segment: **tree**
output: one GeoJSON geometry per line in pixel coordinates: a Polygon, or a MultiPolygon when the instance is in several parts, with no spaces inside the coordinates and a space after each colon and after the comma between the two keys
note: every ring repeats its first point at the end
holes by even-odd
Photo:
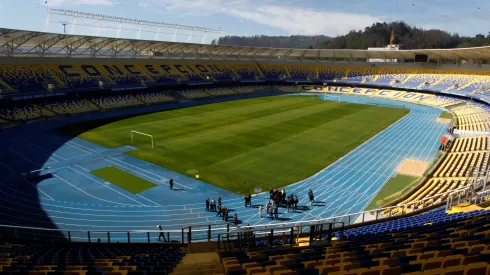
{"type": "Polygon", "coordinates": [[[303,36],[299,35],[285,36],[271,36],[257,35],[249,37],[239,36],[226,36],[220,39],[219,45],[229,45],[252,46],[262,47],[315,49],[316,48],[339,49],[366,49],[370,47],[384,47],[389,44],[390,37],[392,30],[395,34],[395,40],[397,44],[402,44],[403,49],[441,48],[474,47],[490,45],[490,31],[486,37],[482,34],[478,34],[473,37],[469,37],[461,36],[444,31],[435,29],[425,30],[408,24],[404,22],[379,22],[366,27],[364,30],[353,30],[346,34],[335,37],[330,37],[322,35],[312,36],[303,36]]]}

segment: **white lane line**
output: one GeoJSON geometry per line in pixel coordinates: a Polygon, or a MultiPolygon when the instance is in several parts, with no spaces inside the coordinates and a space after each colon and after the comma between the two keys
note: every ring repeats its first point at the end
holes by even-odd
{"type": "Polygon", "coordinates": [[[119,203],[111,201],[110,201],[96,197],[90,194],[79,188],[73,184],[69,182],[61,177],[57,175],[52,175],[55,177],[59,179],[68,184],[74,188],[87,195],[88,196],[101,201],[107,202],[112,204],[116,204],[130,206],[134,206],[134,205],[119,203]]]}
{"type": "Polygon", "coordinates": [[[156,205],[157,206],[163,206],[159,204],[143,196],[139,194],[135,194],[138,196],[156,205]]]}
{"type": "MultiPolygon", "coordinates": [[[[83,176],[93,181],[98,183],[102,186],[111,190],[133,201],[143,206],[147,206],[140,202],[118,191],[105,184],[104,183],[97,180],[71,167],[69,167],[70,169],[83,176]]],[[[87,172],[91,172],[90,171],[76,164],[75,166],[76,166],[83,170],[87,172]]]]}
{"type": "Polygon", "coordinates": [[[28,182],[25,178],[24,181],[40,192],[42,193],[50,199],[50,200],[55,201],[54,199],[45,192],[42,190],[40,190],[42,189],[38,186],[33,185],[35,184],[28,182]]]}

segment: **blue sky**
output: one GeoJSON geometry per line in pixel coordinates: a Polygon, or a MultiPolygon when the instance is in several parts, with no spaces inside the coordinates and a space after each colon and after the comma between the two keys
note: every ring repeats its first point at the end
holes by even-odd
{"type": "MultiPolygon", "coordinates": [[[[0,27],[25,29],[42,31],[47,7],[66,9],[116,16],[212,28],[221,28],[225,35],[252,35],[256,34],[275,35],[298,34],[321,34],[334,36],[345,33],[353,29],[362,29],[366,26],[378,21],[396,21],[401,20],[425,28],[438,28],[466,35],[473,35],[477,33],[487,34],[490,29],[490,0],[340,0],[336,1],[332,0],[47,0],[48,4],[44,4],[45,0],[0,0],[0,27]]],[[[108,25],[99,33],[104,36],[115,36],[116,31],[108,25]]],[[[78,34],[94,34],[96,29],[87,27],[77,27],[78,34]]],[[[63,32],[62,23],[51,23],[48,31],[63,32]]],[[[170,32],[163,32],[161,39],[170,40],[170,32]]],[[[185,34],[180,33],[178,40],[185,39],[185,34]]],[[[136,35],[130,31],[122,37],[136,35]]],[[[88,26],[94,22],[81,22],[88,26]]],[[[149,29],[147,36],[153,36],[149,29]]]]}

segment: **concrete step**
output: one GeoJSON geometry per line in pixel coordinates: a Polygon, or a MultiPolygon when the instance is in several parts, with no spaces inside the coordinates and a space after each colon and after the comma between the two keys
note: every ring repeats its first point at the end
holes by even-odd
{"type": "Polygon", "coordinates": [[[220,261],[218,253],[214,252],[207,252],[205,253],[201,253],[187,254],[177,266],[171,274],[184,275],[190,275],[197,274],[201,275],[208,274],[225,274],[224,269],[220,261]]]}

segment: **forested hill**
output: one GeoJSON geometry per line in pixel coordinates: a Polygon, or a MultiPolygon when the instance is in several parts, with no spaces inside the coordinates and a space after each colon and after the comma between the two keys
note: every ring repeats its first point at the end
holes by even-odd
{"type": "Polygon", "coordinates": [[[490,33],[487,35],[479,34],[473,37],[469,37],[461,36],[437,29],[426,30],[409,25],[403,22],[395,22],[391,23],[377,23],[367,27],[363,30],[353,30],[347,34],[335,37],[329,37],[321,35],[315,36],[302,36],[298,35],[288,36],[253,36],[249,37],[231,36],[221,37],[219,45],[232,45],[266,47],[291,48],[318,48],[341,49],[366,49],[369,47],[383,47],[389,44],[389,41],[392,30],[395,32],[395,44],[403,44],[403,49],[444,48],[473,47],[482,46],[490,46],[490,33]]]}

